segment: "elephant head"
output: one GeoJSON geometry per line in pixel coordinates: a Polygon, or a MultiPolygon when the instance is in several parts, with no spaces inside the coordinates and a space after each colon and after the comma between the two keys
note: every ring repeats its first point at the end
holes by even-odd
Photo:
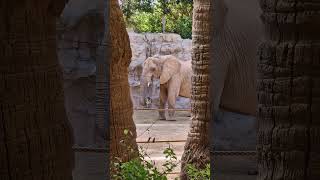
{"type": "Polygon", "coordinates": [[[141,106],[145,106],[149,103],[151,103],[152,90],[153,86],[153,80],[156,79],[160,79],[160,85],[163,84],[167,83],[171,78],[174,75],[180,71],[181,65],[178,59],[173,56],[169,55],[165,55],[167,56],[156,56],[150,57],[146,59],[143,65],[143,68],[141,76],[141,94],[142,98],[140,102],[141,106]]]}

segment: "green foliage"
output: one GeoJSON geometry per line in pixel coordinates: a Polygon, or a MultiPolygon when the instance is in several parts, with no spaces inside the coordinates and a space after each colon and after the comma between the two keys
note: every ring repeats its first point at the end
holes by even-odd
{"type": "Polygon", "coordinates": [[[193,4],[192,0],[122,0],[121,8],[124,14],[127,26],[133,28],[137,32],[150,32],[157,33],[162,32],[162,18],[165,17],[166,19],[166,32],[176,33],[181,35],[182,38],[191,38],[192,30],[192,16],[193,4]]]}
{"type": "Polygon", "coordinates": [[[121,7],[122,11],[126,18],[130,18],[133,14],[135,12],[138,10],[142,12],[147,12],[152,13],[153,11],[152,4],[153,0],[120,0],[121,4],[121,7]]]}
{"type": "Polygon", "coordinates": [[[210,164],[207,164],[205,168],[203,169],[199,169],[195,167],[195,166],[191,164],[187,164],[186,169],[187,176],[192,180],[197,180],[201,179],[204,180],[208,179],[209,180],[210,178],[210,164]]]}
{"type": "Polygon", "coordinates": [[[160,16],[160,12],[156,11],[153,12],[155,13],[150,13],[144,12],[136,13],[132,16],[131,23],[134,30],[139,33],[146,32],[162,32],[162,26],[161,19],[157,18],[160,16]]]}
{"type": "MultiPolygon", "coordinates": [[[[140,145],[139,150],[138,157],[131,160],[127,162],[123,162],[120,157],[112,158],[111,168],[111,172],[114,172],[111,179],[118,180],[167,180],[167,174],[173,171],[173,170],[178,164],[176,155],[173,149],[170,146],[164,150],[163,153],[166,159],[166,161],[162,164],[163,170],[160,170],[155,166],[155,162],[151,160],[150,156],[146,152],[144,148],[140,145]]],[[[210,180],[210,164],[207,164],[204,169],[199,169],[195,167],[195,166],[191,164],[187,164],[186,169],[187,176],[192,180],[210,180]]],[[[128,148],[128,153],[133,153],[133,149],[128,145],[129,137],[127,136],[132,136],[133,134],[130,130],[125,129],[123,133],[124,134],[124,138],[120,143],[128,148]]]]}
{"type": "MultiPolygon", "coordinates": [[[[119,180],[167,180],[167,174],[173,171],[173,170],[177,165],[177,157],[173,150],[170,146],[164,150],[163,153],[166,159],[165,164],[162,164],[164,170],[160,171],[155,165],[155,162],[147,159],[149,156],[145,151],[143,147],[140,147],[139,156],[127,162],[122,162],[121,158],[117,157],[112,159],[112,164],[111,171],[115,172],[112,177],[112,179],[119,180]]],[[[125,139],[120,142],[124,144],[128,140],[127,136],[132,135],[128,130],[124,130],[125,139]]],[[[132,149],[128,148],[128,152],[132,152],[132,149]]]]}
{"type": "Polygon", "coordinates": [[[187,17],[182,17],[178,19],[177,20],[175,27],[175,31],[174,31],[175,33],[180,34],[180,36],[184,39],[188,38],[191,39],[192,35],[192,19],[191,19],[187,17]]]}

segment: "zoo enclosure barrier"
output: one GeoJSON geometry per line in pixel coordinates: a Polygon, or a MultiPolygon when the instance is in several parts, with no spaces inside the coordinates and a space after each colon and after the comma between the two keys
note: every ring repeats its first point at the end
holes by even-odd
{"type": "MultiPolygon", "coordinates": [[[[257,152],[255,151],[210,151],[213,155],[220,156],[256,156],[257,152]]],[[[109,149],[105,148],[89,147],[85,147],[77,145],[74,145],[73,148],[74,152],[84,152],[103,153],[107,153],[109,149]]],[[[178,111],[191,111],[191,109],[172,109],[144,108],[133,108],[134,111],[167,111],[171,110],[178,111]]],[[[182,142],[186,142],[186,140],[156,140],[150,141],[150,137],[148,140],[149,141],[138,141],[136,142],[141,144],[144,143],[167,143],[182,142]]],[[[147,128],[146,131],[152,127],[156,121],[154,123],[150,125],[151,126],[147,128]]]]}

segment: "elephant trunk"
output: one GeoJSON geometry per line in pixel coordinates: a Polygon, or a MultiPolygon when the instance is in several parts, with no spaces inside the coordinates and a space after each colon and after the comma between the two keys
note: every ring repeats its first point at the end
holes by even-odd
{"type": "Polygon", "coordinates": [[[152,83],[151,78],[142,77],[141,80],[142,84],[141,82],[140,90],[141,94],[140,105],[144,107],[149,107],[151,104],[152,88],[152,83]]]}

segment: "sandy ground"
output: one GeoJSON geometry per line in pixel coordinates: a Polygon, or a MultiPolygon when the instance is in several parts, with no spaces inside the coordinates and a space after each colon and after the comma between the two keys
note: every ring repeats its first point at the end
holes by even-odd
{"type": "MultiPolygon", "coordinates": [[[[187,118],[188,112],[176,112],[176,121],[161,121],[157,120],[158,115],[158,111],[136,111],[134,115],[134,120],[136,124],[138,137],[137,142],[146,141],[150,138],[159,141],[186,140],[191,121],[189,116],[187,118]]],[[[256,179],[256,176],[248,175],[248,171],[256,170],[256,161],[255,157],[249,156],[218,156],[214,158],[215,166],[214,168],[215,172],[214,178],[218,180],[252,180],[256,179]]],[[[138,143],[146,149],[146,151],[159,167],[165,160],[164,156],[162,153],[163,150],[170,145],[174,149],[179,161],[183,153],[184,149],[185,142],[163,142],[159,143],[138,143]]],[[[174,174],[169,177],[171,179],[177,178],[180,171],[180,163],[177,168],[174,169],[174,174]]]]}
{"type": "MultiPolygon", "coordinates": [[[[190,124],[190,117],[187,118],[188,112],[176,112],[176,121],[161,121],[157,120],[158,115],[158,111],[135,111],[133,118],[136,124],[137,130],[137,143],[149,154],[152,161],[155,161],[156,165],[161,169],[161,166],[166,160],[163,154],[163,150],[170,145],[176,154],[179,162],[183,153],[185,142],[190,124]],[[150,137],[152,141],[154,137],[156,141],[164,141],[177,140],[182,142],[175,142],[145,143],[150,137]]],[[[218,156],[214,158],[215,166],[214,168],[215,172],[214,179],[221,180],[252,180],[256,179],[256,176],[248,175],[248,171],[255,170],[256,162],[255,157],[245,156],[240,157],[236,156],[218,156]]],[[[103,154],[89,153],[76,153],[76,166],[74,172],[74,180],[97,180],[106,179],[104,171],[105,164],[105,158],[103,154]]],[[[180,164],[178,164],[177,168],[174,169],[173,174],[169,175],[169,179],[173,179],[179,175],[180,169],[180,164]]]]}

